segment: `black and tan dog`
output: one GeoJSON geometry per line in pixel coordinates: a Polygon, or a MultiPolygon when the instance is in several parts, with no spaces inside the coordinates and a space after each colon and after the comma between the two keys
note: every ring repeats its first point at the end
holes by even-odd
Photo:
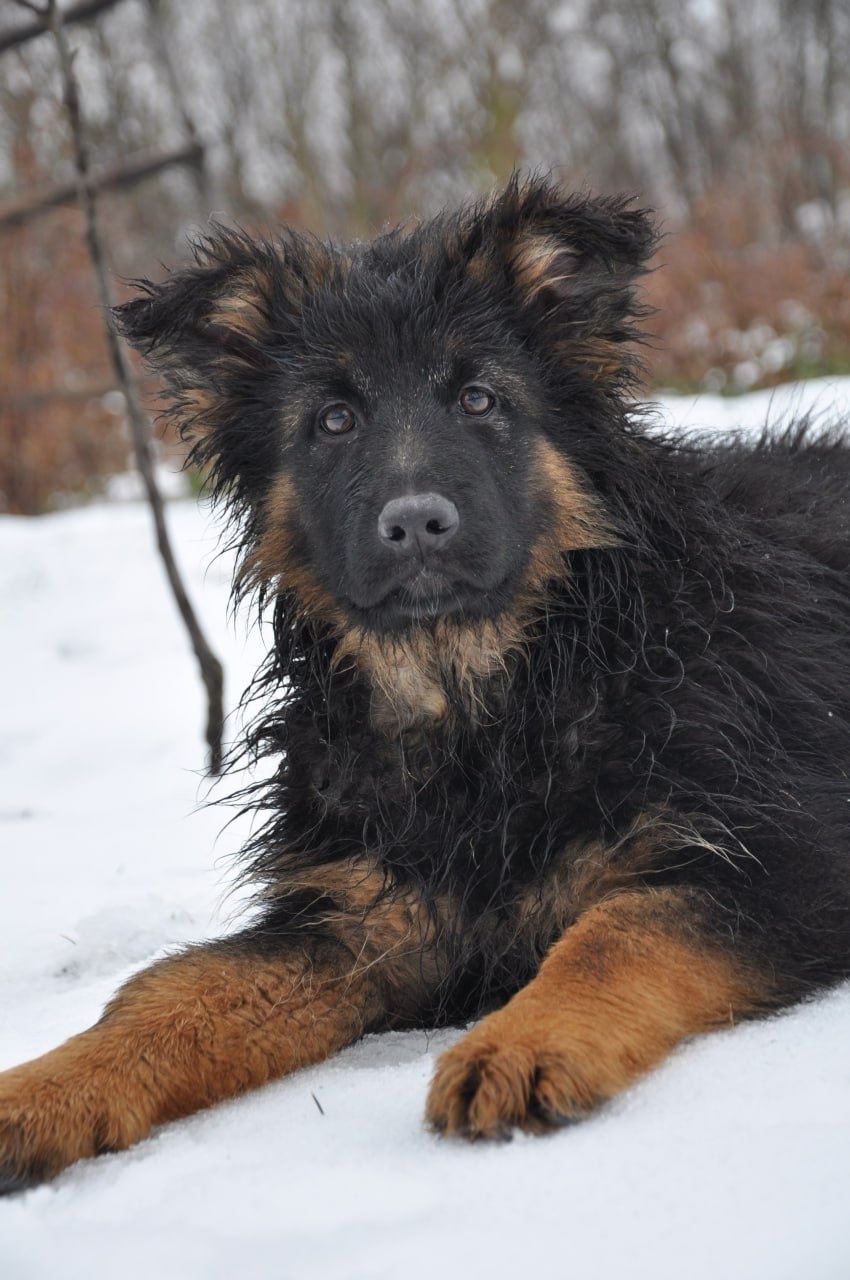
{"type": "Polygon", "coordinates": [[[195,263],[120,308],[119,323],[170,386],[174,414],[235,520],[243,553],[237,591],[255,591],[273,614],[274,645],[254,690],[262,710],[248,748],[278,758],[277,772],[254,799],[269,817],[246,857],[261,905],[244,933],[163,959],[127,983],[94,1026],[57,1049],[0,1077],[0,1162],[7,1190],[50,1176],[76,1159],[126,1147],[160,1124],[324,1058],[369,1031],[482,1019],[439,1060],[425,1111],[434,1130],[474,1137],[547,1128],[587,1113],[662,1059],[684,1038],[789,1003],[850,973],[850,464],[842,442],[799,432],[779,441],[700,452],[644,433],[634,402],[635,282],[655,244],[650,218],[624,201],[567,196],[544,181],[515,182],[492,201],[342,249],[287,232],[271,243],[218,229],[198,248],[195,263]]]}

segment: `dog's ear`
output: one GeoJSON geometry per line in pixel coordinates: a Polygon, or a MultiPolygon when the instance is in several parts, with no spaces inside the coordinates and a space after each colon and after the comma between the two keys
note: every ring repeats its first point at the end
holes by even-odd
{"type": "Polygon", "coordinates": [[[491,275],[510,290],[530,340],[558,356],[574,361],[594,378],[616,380],[633,367],[623,345],[640,337],[636,322],[648,313],[636,297],[635,286],[659,240],[651,212],[634,206],[629,197],[591,197],[585,194],[566,195],[548,180],[514,178],[494,200],[477,211],[477,224],[469,226],[469,271],[474,275],[491,275]]]}
{"type": "Polygon", "coordinates": [[[147,365],[164,379],[169,399],[166,411],[184,438],[192,443],[192,461],[211,465],[213,484],[223,487],[235,484],[248,491],[253,471],[261,475],[264,448],[273,449],[271,434],[263,423],[264,401],[273,395],[272,377],[298,334],[305,297],[319,286],[333,268],[333,254],[320,243],[288,232],[273,242],[253,238],[241,232],[218,226],[193,245],[193,263],[156,283],[144,279],[134,282],[139,295],[114,309],[115,324],[128,342],[143,354],[147,365]]]}
{"type": "Polygon", "coordinates": [[[262,348],[273,313],[286,314],[296,309],[307,283],[306,265],[292,244],[255,240],[241,232],[215,226],[210,234],[192,244],[193,264],[171,274],[158,284],[145,279],[133,282],[140,295],[115,309],[115,319],[121,333],[171,385],[203,387],[217,383],[221,358],[230,352],[248,362],[262,358],[262,348]]]}

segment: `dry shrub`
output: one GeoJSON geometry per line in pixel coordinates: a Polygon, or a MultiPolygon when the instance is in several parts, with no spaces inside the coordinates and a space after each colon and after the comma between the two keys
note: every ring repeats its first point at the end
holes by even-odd
{"type": "Polygon", "coordinates": [[[8,512],[35,513],[54,505],[59,495],[92,490],[102,477],[126,464],[127,444],[116,397],[86,396],[84,387],[109,388],[110,379],[102,324],[76,213],[68,211],[6,235],[0,283],[0,311],[6,319],[0,330],[0,384],[4,389],[0,406],[0,505],[8,512]]]}
{"type": "Polygon", "coordinates": [[[25,227],[4,234],[0,284],[0,402],[0,511],[16,514],[36,514],[97,493],[109,476],[133,464],[121,393],[113,390],[102,315],[76,209],[51,214],[25,227]]]}
{"type": "Polygon", "coordinates": [[[686,225],[672,230],[661,246],[654,273],[647,282],[647,299],[657,310],[650,325],[657,338],[647,357],[653,384],[690,390],[700,387],[717,391],[736,391],[824,373],[850,372],[850,294],[846,285],[850,254],[836,219],[825,205],[811,204],[798,208],[799,228],[784,234],[764,225],[764,211],[754,190],[735,189],[713,194],[696,206],[686,225]]]}

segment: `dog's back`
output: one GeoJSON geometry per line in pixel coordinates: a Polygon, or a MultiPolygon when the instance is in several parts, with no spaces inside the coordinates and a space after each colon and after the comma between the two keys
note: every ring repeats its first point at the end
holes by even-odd
{"type": "Polygon", "coordinates": [[[803,422],[777,432],[766,432],[753,443],[745,438],[713,446],[708,455],[701,454],[696,464],[727,506],[748,513],[752,530],[768,542],[799,550],[832,570],[850,569],[850,442],[840,429],[821,430],[803,422]]]}

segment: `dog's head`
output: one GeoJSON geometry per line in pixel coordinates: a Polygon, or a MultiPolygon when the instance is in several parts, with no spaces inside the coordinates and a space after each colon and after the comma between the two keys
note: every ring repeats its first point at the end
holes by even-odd
{"type": "Polygon", "coordinates": [[[296,594],[303,610],[369,633],[404,633],[443,618],[490,619],[507,613],[563,571],[563,557],[575,549],[609,545],[614,535],[595,481],[610,413],[635,371],[628,345],[636,310],[632,287],[654,245],[652,222],[624,200],[567,196],[545,181],[516,181],[492,200],[379,236],[370,243],[337,248],[288,231],[272,242],[217,228],[196,250],[196,262],[118,309],[122,332],[166,378],[178,422],[217,484],[246,517],[248,577],[296,594]]]}

